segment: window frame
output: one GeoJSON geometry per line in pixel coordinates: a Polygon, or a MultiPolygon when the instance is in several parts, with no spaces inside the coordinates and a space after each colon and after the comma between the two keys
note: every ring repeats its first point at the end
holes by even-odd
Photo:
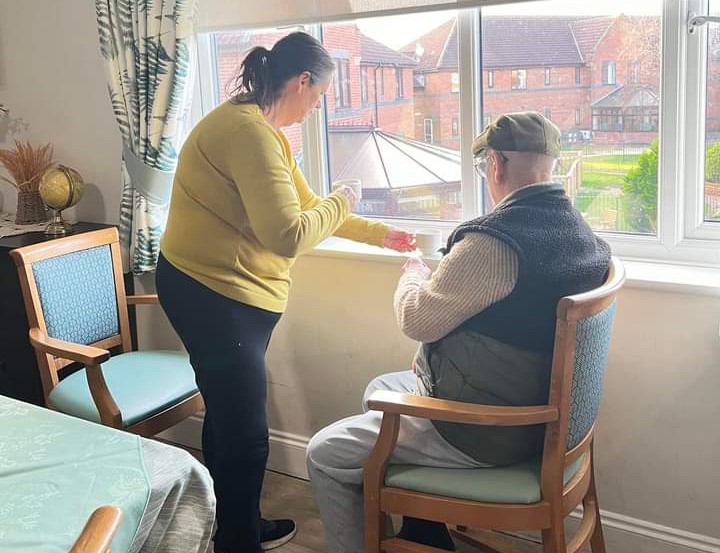
{"type": "Polygon", "coordinates": [[[336,57],[332,59],[335,64],[334,90],[335,94],[335,110],[348,110],[352,108],[350,73],[350,64],[348,58],[342,58],[336,57]]]}
{"type": "Polygon", "coordinates": [[[360,87],[361,105],[364,106],[368,105],[369,101],[369,82],[368,65],[360,65],[360,87]]]}
{"type": "Polygon", "coordinates": [[[399,66],[395,66],[395,85],[396,99],[405,99],[404,90],[404,85],[403,81],[404,75],[403,68],[399,66]]]}
{"type": "Polygon", "coordinates": [[[516,68],[511,70],[510,80],[511,86],[511,90],[527,90],[527,68],[516,68]],[[517,75],[517,86],[514,82],[517,75]]]}
{"type": "Polygon", "coordinates": [[[615,60],[604,60],[602,63],[602,84],[608,86],[612,85],[613,86],[617,84],[617,65],[615,60]]]}
{"type": "MultiPolygon", "coordinates": [[[[661,46],[661,71],[659,120],[658,206],[656,235],[626,235],[598,231],[599,235],[609,241],[615,254],[628,258],[711,266],[720,266],[720,223],[704,221],[704,188],[705,66],[707,54],[708,25],[697,28],[694,34],[688,34],[686,23],[688,12],[707,14],[708,0],[687,0],[683,2],[662,0],[661,46]]],[[[481,8],[457,9],[458,25],[459,74],[463,84],[459,92],[461,142],[464,151],[482,126],[483,117],[479,35],[481,8]]],[[[309,116],[303,130],[305,170],[312,187],[320,195],[328,192],[327,146],[324,110],[317,110],[309,116]]],[[[212,40],[209,34],[199,34],[197,42],[199,70],[196,74],[196,93],[193,98],[191,114],[195,121],[214,107],[218,95],[216,72],[212,56],[212,40]]],[[[470,155],[463,155],[461,162],[463,209],[462,219],[466,220],[482,213],[482,191],[475,176],[470,155]]],[[[421,220],[402,220],[406,226],[435,227],[448,231],[458,223],[421,220]]],[[[318,25],[297,25],[320,39],[321,29],[318,25]]],[[[495,88],[493,69],[488,69],[488,88],[495,88]]],[[[576,84],[583,83],[582,68],[576,67],[576,84]]],[[[379,84],[384,85],[384,70],[380,70],[379,84]]],[[[388,220],[396,225],[398,220],[388,220]]]]}

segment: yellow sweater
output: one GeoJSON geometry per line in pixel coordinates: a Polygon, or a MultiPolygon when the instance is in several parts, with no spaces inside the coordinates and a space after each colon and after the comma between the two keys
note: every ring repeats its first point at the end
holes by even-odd
{"type": "Polygon", "coordinates": [[[182,148],[175,176],[167,226],[161,240],[161,251],[171,264],[194,279],[226,297],[273,312],[284,312],[291,282],[289,271],[297,255],[307,251],[329,236],[334,235],[381,246],[388,229],[386,225],[349,214],[348,200],[333,193],[323,200],[313,193],[293,158],[290,145],[284,133],[276,131],[264,118],[259,108],[252,104],[237,105],[226,101],[202,119],[192,131],[182,148]]]}

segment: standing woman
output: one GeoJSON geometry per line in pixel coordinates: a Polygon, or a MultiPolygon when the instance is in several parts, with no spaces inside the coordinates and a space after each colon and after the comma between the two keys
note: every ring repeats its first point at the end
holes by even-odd
{"type": "Polygon", "coordinates": [[[289,271],[296,257],[332,235],[402,251],[413,250],[413,235],[351,214],[357,200],[351,188],[343,186],[322,200],[313,193],[293,158],[290,143],[281,128],[302,121],[319,103],[329,86],[334,65],[325,48],[308,34],[296,32],[278,41],[269,52],[265,47],[254,47],[243,61],[234,96],[203,118],[191,132],[179,155],[166,230],[162,238],[155,283],[161,304],[188,352],[206,407],[202,439],[205,462],[213,478],[217,502],[216,553],[257,552],[284,544],[296,533],[293,520],[264,520],[260,513],[260,495],[268,452],[265,354],[273,329],[285,309],[290,285],[289,271]]]}

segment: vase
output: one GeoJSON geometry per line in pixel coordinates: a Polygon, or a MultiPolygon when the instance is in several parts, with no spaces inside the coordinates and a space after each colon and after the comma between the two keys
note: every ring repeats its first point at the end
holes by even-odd
{"type": "Polygon", "coordinates": [[[17,208],[15,220],[15,224],[22,225],[37,224],[47,220],[47,212],[44,204],[38,191],[22,190],[18,192],[17,208]]]}

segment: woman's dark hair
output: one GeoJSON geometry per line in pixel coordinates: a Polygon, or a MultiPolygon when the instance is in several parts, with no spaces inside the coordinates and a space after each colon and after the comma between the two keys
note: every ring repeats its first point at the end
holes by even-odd
{"type": "Polygon", "coordinates": [[[235,80],[231,95],[234,103],[255,103],[264,109],[273,104],[278,98],[288,80],[306,71],[310,73],[312,85],[321,80],[334,69],[334,64],[325,48],[313,37],[303,32],[294,32],[281,39],[269,50],[261,46],[254,47],[242,62],[239,76],[235,80]]]}

